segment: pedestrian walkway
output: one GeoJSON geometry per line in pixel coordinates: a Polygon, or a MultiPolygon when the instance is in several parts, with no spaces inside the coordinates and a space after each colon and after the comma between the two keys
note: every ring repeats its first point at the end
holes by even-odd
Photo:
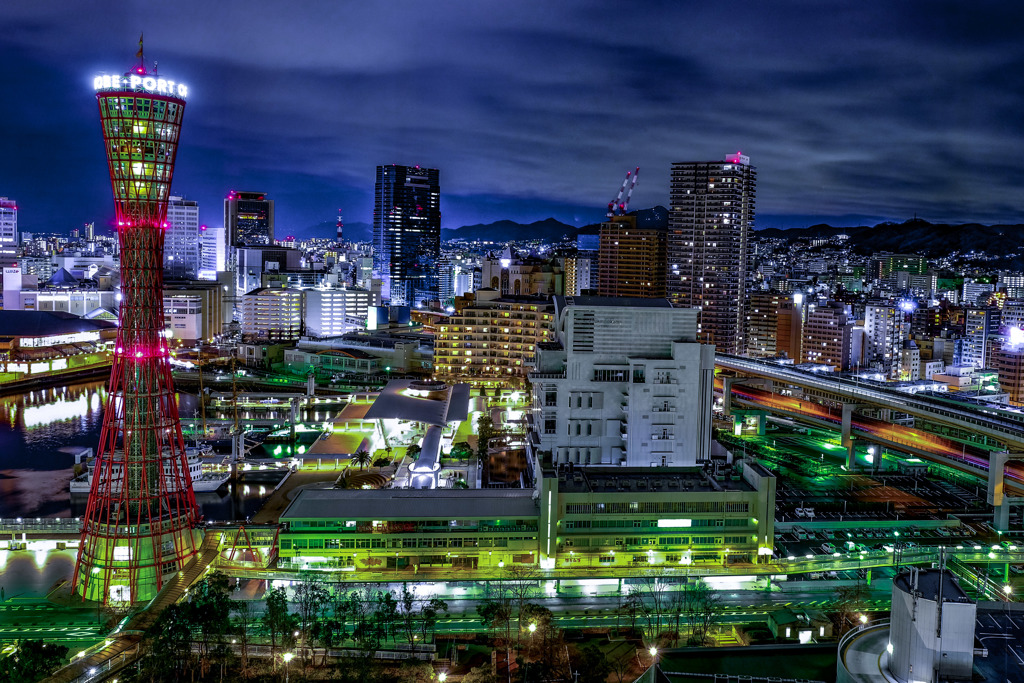
{"type": "Polygon", "coordinates": [[[178,572],[144,608],[129,619],[127,623],[120,627],[101,644],[76,656],[75,661],[44,680],[48,683],[82,683],[101,679],[123,668],[137,659],[140,654],[140,645],[144,631],[155,623],[163,609],[179,600],[190,587],[201,578],[218,555],[220,542],[220,531],[207,531],[198,552],[182,571],[178,572]]]}

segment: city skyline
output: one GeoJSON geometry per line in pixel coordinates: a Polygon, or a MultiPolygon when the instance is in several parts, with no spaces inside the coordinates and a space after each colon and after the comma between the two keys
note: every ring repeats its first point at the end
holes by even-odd
{"type": "Polygon", "coordinates": [[[176,5],[165,9],[121,3],[120,12],[86,14],[76,4],[0,8],[5,25],[0,54],[12,68],[9,86],[32,97],[14,98],[4,107],[0,194],[17,199],[24,231],[66,231],[95,219],[100,227],[111,217],[102,179],[101,142],[93,131],[89,81],[96,71],[118,72],[130,63],[139,31],[146,33],[146,57],[171,64],[189,85],[193,144],[181,152],[185,169],[172,191],[200,203],[211,226],[227,191],[261,188],[279,200],[280,234],[300,234],[316,222],[332,220],[340,206],[350,222],[372,222],[372,171],[380,163],[418,164],[441,169],[446,179],[442,205],[444,228],[508,218],[525,222],[552,216],[572,225],[598,222],[624,171],[639,164],[644,172],[632,205],[667,205],[671,162],[719,157],[724,149],[751,155],[761,172],[758,227],[802,227],[821,220],[850,224],[921,217],[934,221],[1021,222],[1024,212],[1013,201],[1021,176],[1009,160],[1024,148],[1024,132],[1015,114],[1022,93],[1010,79],[1024,53],[999,27],[1016,24],[1018,10],[1001,6],[915,3],[894,8],[881,3],[809,13],[801,3],[774,4],[770,13],[730,8],[620,7],[611,4],[517,5],[345,7],[315,4],[298,13],[266,3],[232,6],[176,5]],[[75,181],[55,199],[47,184],[57,154],[76,168],[75,181]]]}

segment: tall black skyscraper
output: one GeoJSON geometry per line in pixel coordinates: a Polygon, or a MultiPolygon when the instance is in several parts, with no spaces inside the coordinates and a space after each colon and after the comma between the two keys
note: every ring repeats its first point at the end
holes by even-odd
{"type": "Polygon", "coordinates": [[[429,293],[436,296],[438,289],[437,270],[440,253],[440,230],[439,173],[437,169],[390,165],[377,167],[376,174],[374,220],[374,271],[384,282],[383,294],[394,304],[414,304],[429,293]]]}
{"type": "Polygon", "coordinates": [[[266,194],[261,192],[245,192],[231,191],[225,199],[224,206],[224,226],[227,231],[228,244],[231,248],[249,246],[268,246],[274,244],[274,201],[266,198],[266,194]]]}
{"type": "Polygon", "coordinates": [[[750,233],[754,225],[757,174],[748,157],[736,153],[728,155],[724,161],[682,162],[672,164],[670,192],[671,207],[667,240],[667,293],[676,305],[700,309],[698,336],[700,341],[714,344],[720,352],[738,354],[744,351],[745,322],[744,317],[745,284],[750,233]]]}

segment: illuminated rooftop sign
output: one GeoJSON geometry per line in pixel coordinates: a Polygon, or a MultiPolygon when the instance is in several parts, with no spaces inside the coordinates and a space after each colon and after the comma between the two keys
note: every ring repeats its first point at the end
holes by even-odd
{"type": "Polygon", "coordinates": [[[171,80],[145,75],[130,74],[123,76],[98,75],[93,78],[94,91],[116,90],[126,90],[135,91],[141,89],[150,93],[185,98],[188,94],[188,87],[184,84],[171,80]]]}

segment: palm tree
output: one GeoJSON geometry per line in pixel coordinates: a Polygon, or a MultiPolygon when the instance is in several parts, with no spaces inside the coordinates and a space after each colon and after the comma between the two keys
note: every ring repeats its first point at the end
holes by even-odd
{"type": "Polygon", "coordinates": [[[360,465],[360,470],[362,471],[366,465],[370,464],[372,460],[370,453],[362,448],[352,455],[352,463],[360,465]]]}

